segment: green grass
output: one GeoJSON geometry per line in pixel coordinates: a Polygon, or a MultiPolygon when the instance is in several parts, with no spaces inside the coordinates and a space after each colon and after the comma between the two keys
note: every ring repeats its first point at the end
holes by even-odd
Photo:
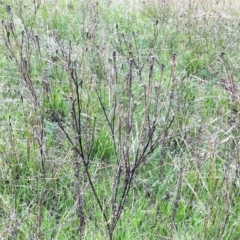
{"type": "Polygon", "coordinates": [[[118,205],[121,201],[121,192],[124,188],[125,160],[128,149],[130,164],[133,164],[138,146],[144,146],[144,142],[140,143],[146,107],[145,90],[149,83],[149,57],[157,57],[154,67],[149,110],[151,121],[156,108],[159,112],[157,130],[163,135],[169,107],[172,103],[169,114],[174,117],[165,140],[159,139],[158,146],[145,160],[136,172],[120,218],[113,233],[113,239],[225,239],[240,239],[239,218],[239,139],[239,92],[239,25],[237,1],[232,1],[232,7],[226,1],[216,4],[203,1],[190,6],[180,1],[170,1],[165,4],[161,1],[131,1],[111,4],[107,1],[59,1],[43,1],[35,16],[33,1],[8,1],[0,4],[0,11],[4,29],[9,29],[12,15],[7,13],[7,5],[11,6],[16,38],[10,32],[11,52],[6,47],[6,32],[1,31],[0,42],[0,239],[109,239],[107,225],[113,222],[111,203],[115,187],[114,176],[118,160],[123,166],[116,201],[118,205]],[[29,39],[23,43],[22,56],[28,60],[29,74],[39,105],[35,101],[29,85],[15,60],[22,62],[19,45],[24,27],[29,30],[29,39]],[[79,147],[88,161],[88,169],[97,194],[108,219],[106,222],[91,188],[80,156],[73,146],[79,147]],[[80,127],[84,146],[79,146],[72,107],[79,103],[81,113],[80,127]],[[129,105],[127,76],[131,58],[134,62],[132,88],[132,101],[129,105]],[[113,51],[117,51],[118,82],[114,86],[113,67],[113,51]],[[131,134],[127,134],[127,116],[130,105],[134,107],[131,134]],[[114,134],[105,118],[114,119],[114,97],[118,98],[114,134]],[[80,100],[73,101],[76,95],[73,77],[77,74],[80,100]],[[173,53],[177,53],[177,60],[173,78],[170,58],[173,53]],[[72,145],[57,122],[56,115],[72,141],[72,145]],[[81,228],[81,214],[86,224],[81,228]],[[35,35],[39,37],[39,48],[35,35]],[[202,8],[205,2],[209,8],[202,8]],[[159,88],[160,95],[156,97],[159,88]],[[122,145],[115,144],[122,141],[122,145]]]}

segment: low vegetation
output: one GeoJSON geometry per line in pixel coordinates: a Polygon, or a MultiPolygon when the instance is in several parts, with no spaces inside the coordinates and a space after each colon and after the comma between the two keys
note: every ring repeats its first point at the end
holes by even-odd
{"type": "Polygon", "coordinates": [[[0,122],[0,239],[175,239],[230,239],[240,239],[239,214],[240,126],[239,117],[240,105],[239,70],[239,27],[238,10],[240,6],[236,1],[137,1],[109,1],[105,0],[75,1],[30,0],[22,1],[7,0],[0,3],[0,9],[2,25],[0,39],[0,85],[0,122]]]}

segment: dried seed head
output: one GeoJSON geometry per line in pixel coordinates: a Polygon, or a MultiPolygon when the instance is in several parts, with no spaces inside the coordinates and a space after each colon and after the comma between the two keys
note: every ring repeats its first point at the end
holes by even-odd
{"type": "Polygon", "coordinates": [[[13,23],[9,23],[9,26],[12,31],[13,29],[13,23]]]}
{"type": "Polygon", "coordinates": [[[155,62],[156,58],[156,56],[150,56],[150,59],[149,57],[150,64],[153,64],[155,62]]]}
{"type": "Polygon", "coordinates": [[[177,55],[178,54],[174,53],[171,55],[171,57],[170,61],[172,66],[175,66],[176,65],[177,55]]]}
{"type": "Polygon", "coordinates": [[[26,59],[24,59],[22,65],[23,72],[26,73],[28,69],[28,63],[26,59]]]}
{"type": "Polygon", "coordinates": [[[6,8],[8,14],[12,13],[10,12],[12,11],[10,6],[8,5],[6,8]]]}
{"type": "Polygon", "coordinates": [[[223,59],[224,57],[225,54],[226,56],[226,53],[222,52],[220,54],[220,58],[223,59]]]}
{"type": "Polygon", "coordinates": [[[48,69],[44,69],[44,78],[47,79],[49,78],[49,73],[48,69]]]}

